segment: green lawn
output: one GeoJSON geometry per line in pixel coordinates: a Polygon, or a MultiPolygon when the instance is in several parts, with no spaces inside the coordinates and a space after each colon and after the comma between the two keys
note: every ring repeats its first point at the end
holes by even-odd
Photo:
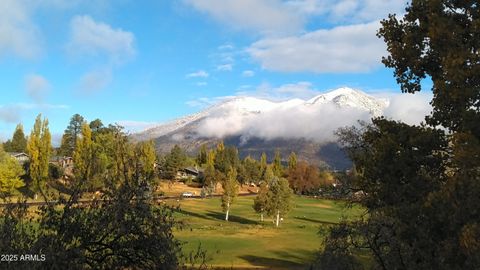
{"type": "Polygon", "coordinates": [[[261,224],[259,215],[255,213],[252,207],[254,196],[236,198],[236,203],[232,205],[229,222],[224,221],[224,215],[221,210],[220,198],[204,199],[188,199],[180,201],[181,212],[177,213],[177,219],[183,221],[189,226],[185,229],[176,231],[176,236],[181,240],[186,242],[184,249],[188,251],[197,248],[199,244],[208,251],[209,265],[229,269],[233,268],[304,269],[312,259],[315,253],[321,246],[322,238],[318,233],[321,226],[327,226],[338,222],[344,217],[353,217],[360,214],[361,210],[356,207],[352,209],[346,209],[343,202],[295,197],[295,206],[281,224],[281,228],[275,228],[271,218],[267,217],[265,221],[261,224]]]}

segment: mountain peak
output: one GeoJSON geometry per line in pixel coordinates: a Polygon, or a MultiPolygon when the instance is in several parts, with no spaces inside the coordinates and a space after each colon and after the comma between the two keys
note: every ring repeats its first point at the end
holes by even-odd
{"type": "Polygon", "coordinates": [[[322,108],[326,103],[336,105],[339,109],[346,108],[352,108],[361,111],[367,112],[374,116],[380,116],[389,103],[386,100],[378,99],[361,91],[347,87],[343,87],[316,96],[306,101],[305,100],[296,98],[282,101],[274,101],[263,98],[248,96],[239,96],[227,98],[216,104],[206,109],[194,114],[185,116],[149,129],[134,136],[139,139],[150,139],[174,133],[183,128],[207,119],[214,120],[219,118],[230,117],[233,119],[238,116],[239,118],[234,121],[235,125],[255,119],[255,115],[263,115],[273,113],[289,111],[291,116],[300,111],[310,111],[314,113],[322,108]]]}
{"type": "Polygon", "coordinates": [[[332,103],[340,107],[347,107],[356,108],[368,111],[375,116],[381,115],[384,109],[388,106],[388,102],[386,100],[378,99],[365,93],[365,92],[347,87],[342,87],[326,93],[318,95],[307,101],[306,104],[311,105],[317,105],[327,103],[332,103]]]}

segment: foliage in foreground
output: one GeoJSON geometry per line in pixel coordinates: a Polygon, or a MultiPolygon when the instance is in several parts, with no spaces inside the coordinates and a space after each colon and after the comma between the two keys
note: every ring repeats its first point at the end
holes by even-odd
{"type": "Polygon", "coordinates": [[[372,259],[372,267],[376,269],[480,269],[480,213],[478,209],[480,202],[480,86],[478,48],[480,37],[480,7],[477,1],[414,1],[407,7],[405,16],[400,20],[394,15],[383,21],[378,35],[384,38],[390,55],[383,59],[384,65],[395,69],[395,76],[403,92],[414,93],[422,89],[422,80],[428,76],[433,82],[432,114],[426,118],[428,126],[412,126],[379,118],[363,130],[352,129],[341,132],[341,136],[356,167],[358,186],[363,192],[359,199],[368,211],[363,220],[333,228],[325,243],[325,249],[319,256],[316,267],[322,269],[356,269],[361,267],[354,254],[366,251],[372,259]]]}
{"type": "Polygon", "coordinates": [[[112,162],[100,174],[105,184],[100,197],[90,202],[82,202],[80,199],[89,185],[92,176],[97,174],[91,172],[96,159],[89,159],[95,147],[91,144],[90,129],[84,124],[81,137],[77,142],[75,155],[79,166],[76,167],[74,184],[68,197],[59,197],[57,204],[48,203],[33,213],[25,203],[12,203],[2,209],[2,218],[0,222],[0,250],[5,254],[30,254],[37,255],[40,261],[21,261],[6,263],[2,261],[2,268],[19,269],[173,269],[186,268],[186,262],[204,258],[204,253],[199,251],[187,258],[182,254],[182,243],[175,239],[172,232],[174,228],[181,225],[174,220],[171,207],[155,205],[145,187],[152,184],[153,162],[150,157],[154,146],[148,143],[139,145],[130,144],[122,132],[115,131],[110,142],[111,150],[109,158],[112,162]]]}

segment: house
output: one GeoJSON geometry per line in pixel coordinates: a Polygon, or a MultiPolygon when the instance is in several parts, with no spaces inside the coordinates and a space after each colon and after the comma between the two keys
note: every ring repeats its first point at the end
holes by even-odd
{"type": "Polygon", "coordinates": [[[16,159],[20,164],[23,164],[29,161],[29,157],[26,153],[22,152],[9,152],[8,154],[12,157],[16,159]]]}
{"type": "Polygon", "coordinates": [[[177,178],[180,179],[189,179],[187,178],[193,179],[198,177],[202,175],[204,171],[195,167],[187,167],[183,169],[182,169],[177,172],[177,178]]]}
{"type": "Polygon", "coordinates": [[[56,164],[57,165],[65,169],[73,166],[73,159],[72,157],[62,156],[55,156],[50,159],[50,163],[56,164]]]}

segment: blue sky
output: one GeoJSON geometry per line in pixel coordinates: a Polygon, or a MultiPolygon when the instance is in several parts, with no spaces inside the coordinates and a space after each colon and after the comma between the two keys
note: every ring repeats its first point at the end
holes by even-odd
{"type": "Polygon", "coordinates": [[[49,119],[52,133],[58,139],[74,113],[79,113],[89,120],[100,118],[105,123],[117,122],[135,130],[197,111],[222,97],[240,95],[256,95],[273,99],[306,98],[337,87],[348,86],[368,92],[399,92],[391,71],[380,64],[381,56],[386,54],[383,42],[375,36],[380,20],[390,13],[402,13],[407,1],[355,0],[184,0],[146,1],[120,0],[116,1],[44,0],[1,0],[0,5],[0,139],[9,138],[17,123],[23,123],[28,132],[37,114],[41,113],[49,119]]]}

